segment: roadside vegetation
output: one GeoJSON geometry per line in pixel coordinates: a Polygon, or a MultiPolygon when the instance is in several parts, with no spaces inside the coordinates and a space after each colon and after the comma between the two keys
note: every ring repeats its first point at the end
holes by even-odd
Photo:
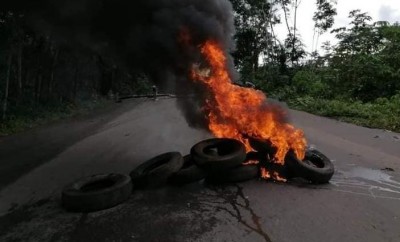
{"type": "Polygon", "coordinates": [[[138,94],[147,93],[151,87],[146,77],[141,73],[135,70],[126,71],[111,60],[97,53],[82,49],[43,33],[37,32],[30,26],[24,14],[0,10],[0,136],[18,132],[52,121],[72,116],[95,108],[104,106],[108,101],[114,99],[115,95],[138,94]]]}
{"type": "Polygon", "coordinates": [[[84,115],[96,109],[102,108],[110,104],[110,100],[102,98],[103,99],[81,101],[78,105],[71,102],[57,103],[42,104],[38,105],[33,103],[31,107],[26,105],[17,107],[13,110],[10,110],[11,115],[8,115],[8,117],[0,123],[0,136],[4,136],[16,133],[39,126],[45,124],[79,115],[84,115]]]}
{"type": "Polygon", "coordinates": [[[332,29],[336,13],[335,6],[335,1],[323,0],[316,0],[317,10],[313,17],[315,24],[313,52],[307,53],[297,31],[296,18],[313,16],[298,16],[297,9],[302,1],[275,1],[267,4],[263,1],[249,1],[233,1],[236,12],[236,23],[238,31],[236,37],[238,45],[237,50],[234,54],[237,67],[240,71],[242,81],[252,81],[269,96],[285,101],[293,108],[369,127],[400,131],[400,23],[390,23],[382,21],[375,21],[366,13],[356,10],[349,12],[349,25],[340,28],[332,29]],[[278,22],[283,22],[287,27],[288,36],[284,43],[278,40],[274,32],[274,25],[278,22]],[[329,31],[336,35],[337,42],[334,46],[329,42],[319,43],[319,36],[329,31]]]}

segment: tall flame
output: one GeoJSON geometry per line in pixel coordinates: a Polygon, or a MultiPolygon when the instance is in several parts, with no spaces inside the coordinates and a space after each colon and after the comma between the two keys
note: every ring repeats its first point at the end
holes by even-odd
{"type": "Polygon", "coordinates": [[[233,138],[241,141],[245,144],[248,151],[252,150],[247,137],[259,138],[269,140],[277,150],[275,157],[277,163],[284,164],[284,158],[289,150],[293,150],[299,159],[303,159],[305,155],[306,140],[302,131],[281,120],[281,110],[274,109],[267,105],[267,99],[263,92],[249,88],[244,88],[233,84],[228,73],[226,55],[219,44],[213,40],[209,40],[200,46],[202,55],[207,62],[209,68],[201,69],[198,64],[192,68],[191,77],[194,80],[200,82],[207,88],[208,92],[205,109],[207,117],[209,130],[217,137],[222,138],[233,138]]]}

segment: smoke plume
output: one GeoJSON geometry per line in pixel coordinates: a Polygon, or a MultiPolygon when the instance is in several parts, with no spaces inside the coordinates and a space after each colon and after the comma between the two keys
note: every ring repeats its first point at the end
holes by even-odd
{"type": "MultiPolygon", "coordinates": [[[[198,45],[202,43],[207,39],[214,39],[229,53],[234,47],[232,39],[234,32],[233,10],[229,0],[85,0],[13,0],[8,2],[3,0],[0,5],[1,9],[16,10],[25,13],[34,28],[54,37],[59,41],[98,53],[109,57],[125,68],[142,69],[163,91],[181,94],[194,93],[201,94],[200,87],[195,87],[187,77],[188,72],[194,62],[199,61],[198,45]],[[179,40],[182,32],[190,32],[190,40],[179,40]],[[186,41],[183,45],[182,41],[186,41]]],[[[198,109],[201,104],[201,99],[187,99],[178,102],[190,124],[195,126],[198,120],[198,109]]],[[[235,72],[232,67],[231,74],[235,78],[235,72]]]]}

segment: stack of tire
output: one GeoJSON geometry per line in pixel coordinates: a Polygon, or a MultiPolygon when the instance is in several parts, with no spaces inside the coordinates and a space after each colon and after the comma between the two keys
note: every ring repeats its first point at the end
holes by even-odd
{"type": "Polygon", "coordinates": [[[62,204],[68,210],[78,212],[92,212],[113,207],[127,200],[134,189],[158,188],[166,184],[182,185],[199,181],[204,179],[209,183],[216,184],[242,182],[260,177],[260,166],[264,166],[268,171],[276,171],[287,178],[302,177],[312,182],[319,183],[324,183],[329,181],[333,174],[333,165],[322,153],[315,151],[308,151],[304,161],[300,161],[290,151],[286,159],[286,166],[281,166],[272,162],[266,157],[272,157],[274,150],[268,142],[257,140],[252,140],[251,144],[257,152],[246,153],[244,144],[235,139],[211,139],[200,142],[193,146],[189,155],[183,156],[178,152],[171,152],[159,155],[143,163],[133,170],[129,175],[115,174],[96,175],[79,180],[65,187],[62,192],[62,204]],[[254,160],[258,162],[248,162],[254,160]]]}
{"type": "Polygon", "coordinates": [[[130,174],[135,187],[139,189],[144,188],[155,188],[167,183],[177,185],[182,185],[206,179],[207,182],[219,183],[234,182],[239,182],[259,177],[259,169],[257,165],[243,165],[246,161],[246,153],[244,145],[239,141],[232,139],[210,139],[198,143],[192,147],[190,154],[183,157],[177,152],[166,153],[156,157],[146,162],[139,166],[133,171],[130,174]]]}
{"type": "MultiPolygon", "coordinates": [[[[334,167],[330,159],[323,154],[319,151],[315,149],[307,149],[306,152],[305,157],[302,161],[298,159],[295,154],[292,150],[288,152],[285,158],[285,166],[269,162],[264,162],[264,163],[268,170],[277,170],[280,174],[284,174],[285,178],[290,179],[297,178],[301,178],[313,183],[317,184],[321,184],[328,183],[332,177],[334,173],[334,167]]],[[[257,139],[250,139],[250,144],[258,153],[260,157],[273,157],[276,152],[276,150],[269,141],[257,139]]]]}

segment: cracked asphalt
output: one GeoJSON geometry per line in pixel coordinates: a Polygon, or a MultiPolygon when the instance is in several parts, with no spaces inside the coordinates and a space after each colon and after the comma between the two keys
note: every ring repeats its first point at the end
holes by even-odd
{"type": "Polygon", "coordinates": [[[258,180],[224,186],[210,186],[200,182],[181,187],[168,186],[155,190],[135,191],[127,202],[111,209],[89,214],[68,213],[60,205],[60,191],[63,186],[81,177],[93,174],[115,172],[127,174],[142,162],[158,154],[169,151],[178,151],[185,155],[195,143],[211,136],[206,132],[189,127],[177,107],[175,99],[162,99],[155,101],[142,99],[128,101],[93,115],[61,122],[13,136],[0,138],[0,241],[268,241],[400,241],[400,134],[383,130],[369,129],[297,111],[289,111],[294,124],[304,130],[310,145],[314,146],[333,160],[336,170],[330,184],[316,186],[298,181],[283,184],[258,180]]]}

